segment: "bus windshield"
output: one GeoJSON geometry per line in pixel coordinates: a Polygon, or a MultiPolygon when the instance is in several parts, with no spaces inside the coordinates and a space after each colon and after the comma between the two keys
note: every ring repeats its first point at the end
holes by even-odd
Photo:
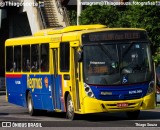
{"type": "Polygon", "coordinates": [[[151,56],[148,42],[125,42],[119,43],[113,42],[115,43],[96,42],[98,43],[91,44],[87,44],[83,46],[83,60],[84,78],[84,82],[89,84],[104,85],[115,85],[126,84],[143,82],[150,81],[152,78],[152,71],[151,56]]]}

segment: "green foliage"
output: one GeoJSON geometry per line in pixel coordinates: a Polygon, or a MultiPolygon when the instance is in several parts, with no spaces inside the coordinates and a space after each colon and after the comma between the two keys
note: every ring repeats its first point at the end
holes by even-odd
{"type": "Polygon", "coordinates": [[[159,64],[160,62],[160,47],[157,47],[156,49],[155,56],[154,54],[153,59],[156,63],[157,64],[159,64]]]}
{"type": "Polygon", "coordinates": [[[93,5],[95,6],[90,6],[83,11],[82,12],[80,18],[80,23],[83,24],[103,24],[109,26],[107,27],[111,27],[116,26],[116,22],[113,21],[117,21],[118,17],[119,17],[117,11],[116,7],[112,6],[99,6],[93,5]]]}
{"type": "Polygon", "coordinates": [[[69,13],[70,23],[70,25],[77,25],[77,12],[75,10],[71,10],[67,13],[69,13]]]}

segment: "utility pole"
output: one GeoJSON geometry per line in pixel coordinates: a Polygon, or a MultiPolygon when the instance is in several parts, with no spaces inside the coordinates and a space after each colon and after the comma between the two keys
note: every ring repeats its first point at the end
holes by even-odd
{"type": "Polygon", "coordinates": [[[77,25],[79,25],[79,17],[81,14],[82,7],[81,2],[81,0],[77,0],[77,25]]]}

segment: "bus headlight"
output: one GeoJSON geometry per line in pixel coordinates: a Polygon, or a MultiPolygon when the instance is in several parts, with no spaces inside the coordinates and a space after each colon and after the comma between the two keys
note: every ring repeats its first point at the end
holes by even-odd
{"type": "Polygon", "coordinates": [[[95,97],[90,87],[90,86],[85,83],[84,84],[84,88],[87,95],[88,96],[92,98],[96,98],[95,97]]]}
{"type": "Polygon", "coordinates": [[[148,92],[147,90],[147,95],[153,92],[154,92],[155,88],[154,90],[154,81],[152,81],[149,83],[148,92]]]}

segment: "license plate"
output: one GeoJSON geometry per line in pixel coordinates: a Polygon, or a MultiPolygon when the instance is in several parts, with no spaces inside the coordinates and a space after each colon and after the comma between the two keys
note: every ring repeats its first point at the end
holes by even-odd
{"type": "Polygon", "coordinates": [[[128,103],[117,103],[117,107],[128,107],[128,103]]]}

